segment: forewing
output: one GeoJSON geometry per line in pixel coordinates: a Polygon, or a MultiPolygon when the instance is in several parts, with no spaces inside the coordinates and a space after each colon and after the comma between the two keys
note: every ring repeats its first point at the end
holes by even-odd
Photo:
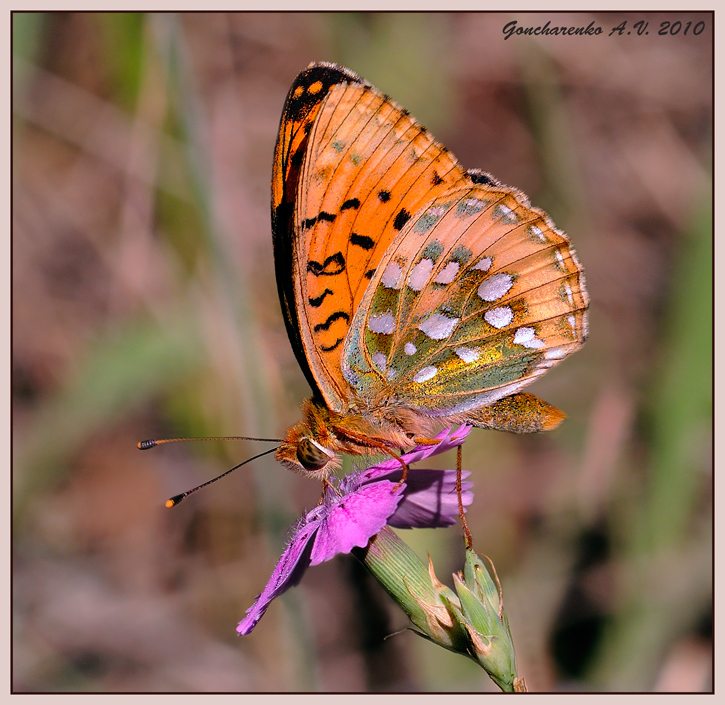
{"type": "Polygon", "coordinates": [[[330,89],[314,119],[298,185],[295,215],[296,250],[294,283],[301,342],[312,372],[329,407],[337,411],[345,411],[354,391],[342,375],[343,344],[369,283],[392,244],[400,240],[408,222],[429,200],[457,185],[468,183],[469,178],[453,156],[404,110],[387,97],[367,84],[341,83],[330,89]]]}

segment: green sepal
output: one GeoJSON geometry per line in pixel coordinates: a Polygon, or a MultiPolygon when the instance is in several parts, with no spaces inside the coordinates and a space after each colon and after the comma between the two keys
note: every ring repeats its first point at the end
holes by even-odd
{"type": "MultiPolygon", "coordinates": [[[[466,554],[463,576],[454,574],[454,582],[463,614],[461,624],[470,640],[470,655],[482,666],[501,689],[508,692],[513,692],[521,685],[516,672],[515,653],[507,616],[504,611],[500,587],[498,580],[494,581],[480,557],[469,549],[466,554]]],[[[492,562],[491,567],[495,576],[492,562]]]]}
{"type": "Polygon", "coordinates": [[[409,617],[420,635],[447,649],[467,655],[468,640],[461,631],[456,614],[451,612],[449,605],[452,600],[457,602],[457,598],[451,589],[439,582],[435,576],[431,562],[428,570],[419,557],[387,526],[371,539],[367,547],[353,549],[353,553],[370,571],[409,617]]]}

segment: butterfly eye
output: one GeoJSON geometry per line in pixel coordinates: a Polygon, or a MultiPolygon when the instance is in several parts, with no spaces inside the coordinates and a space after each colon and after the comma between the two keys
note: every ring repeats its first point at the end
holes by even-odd
{"type": "Polygon", "coordinates": [[[332,457],[329,451],[309,437],[303,437],[299,442],[297,446],[297,458],[305,470],[312,471],[316,471],[322,468],[330,461],[332,457]]]}

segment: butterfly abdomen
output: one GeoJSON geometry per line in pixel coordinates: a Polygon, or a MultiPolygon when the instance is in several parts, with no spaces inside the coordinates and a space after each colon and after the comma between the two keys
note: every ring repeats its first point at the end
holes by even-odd
{"type": "Polygon", "coordinates": [[[460,423],[466,423],[481,428],[511,432],[520,434],[554,430],[566,418],[566,414],[554,406],[530,393],[518,393],[503,398],[491,404],[461,415],[460,423]]]}

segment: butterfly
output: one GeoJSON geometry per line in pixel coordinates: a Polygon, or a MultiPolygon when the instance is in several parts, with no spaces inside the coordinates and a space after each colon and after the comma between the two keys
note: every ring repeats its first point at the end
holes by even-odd
{"type": "Polygon", "coordinates": [[[298,75],[288,93],[281,118],[273,165],[271,209],[276,281],[287,330],[296,358],[314,394],[302,404],[303,420],[291,427],[275,453],[277,460],[294,471],[322,479],[340,465],[342,454],[359,455],[409,450],[439,427],[456,423],[521,433],[549,430],[562,422],[564,412],[522,389],[581,346],[586,339],[588,298],[582,269],[568,239],[541,210],[531,207],[526,196],[478,169],[467,170],[404,109],[352,71],[330,63],[313,63],[298,75]]]}

